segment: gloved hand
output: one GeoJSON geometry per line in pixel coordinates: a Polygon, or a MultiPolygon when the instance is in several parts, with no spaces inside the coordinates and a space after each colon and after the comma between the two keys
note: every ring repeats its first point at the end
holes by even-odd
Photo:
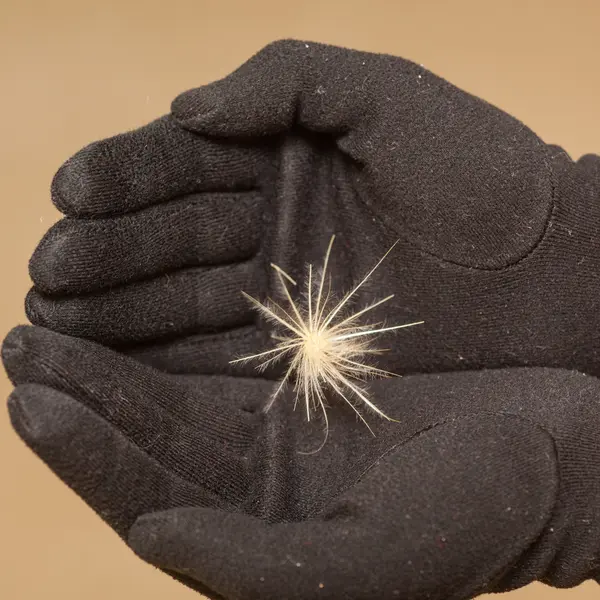
{"type": "Polygon", "coordinates": [[[282,399],[267,414],[256,410],[274,384],[259,378],[168,375],[94,343],[65,336],[40,328],[18,327],[8,335],[2,350],[5,367],[16,387],[8,403],[13,426],[29,447],[142,557],[216,599],[346,599],[464,600],[485,592],[513,589],[537,579],[556,586],[571,586],[600,573],[600,446],[598,442],[600,380],[576,372],[538,368],[524,368],[411,376],[374,382],[373,391],[383,409],[401,420],[398,424],[371,418],[376,437],[355,422],[351,411],[336,403],[331,409],[329,441],[320,452],[308,456],[300,453],[318,444],[322,433],[315,423],[301,424],[302,414],[282,399]]]}
{"type": "Polygon", "coordinates": [[[254,350],[254,314],[240,290],[259,295],[265,271],[256,256],[260,246],[264,201],[255,180],[269,162],[266,150],[227,142],[216,142],[185,131],[168,115],[138,130],[90,144],[65,163],[57,173],[52,184],[52,201],[65,216],[46,233],[30,261],[30,273],[35,285],[26,299],[26,309],[30,322],[121,349],[166,370],[181,372],[216,372],[231,359],[229,345],[254,350]]]}
{"type": "Polygon", "coordinates": [[[53,186],[54,203],[69,216],[48,232],[30,263],[35,286],[26,307],[32,323],[108,344],[161,369],[181,373],[231,373],[230,358],[264,350],[266,329],[240,296],[241,288],[261,299],[276,293],[272,261],[302,280],[306,262],[320,264],[332,232],[338,235],[331,262],[335,290],[345,292],[399,239],[398,244],[357,302],[362,303],[393,293],[396,298],[372,316],[394,324],[425,319],[426,326],[404,330],[380,366],[399,373],[527,365],[567,367],[599,375],[599,297],[600,249],[596,236],[600,221],[600,158],[589,155],[574,163],[562,149],[548,145],[520,122],[406,60],[310,43],[286,41],[270,45],[225,79],[181,95],[173,104],[173,114],[145,128],[90,145],[61,167],[53,186]]]}

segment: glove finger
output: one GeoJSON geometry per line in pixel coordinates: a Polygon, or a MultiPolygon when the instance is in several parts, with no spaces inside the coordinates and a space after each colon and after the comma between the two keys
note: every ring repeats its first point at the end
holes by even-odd
{"type": "Polygon", "coordinates": [[[261,231],[262,198],[255,192],[196,194],[133,213],[104,219],[63,219],[50,228],[35,250],[30,262],[30,275],[37,289],[44,293],[62,295],[86,293],[152,277],[186,267],[213,265],[243,261],[252,257],[258,251],[261,231]]]}
{"type": "Polygon", "coordinates": [[[142,516],[131,529],[129,543],[137,554],[152,564],[190,575],[225,597],[302,600],[321,598],[463,598],[476,596],[537,540],[553,510],[558,486],[554,448],[549,434],[517,416],[493,415],[450,422],[428,429],[383,458],[319,517],[302,522],[270,524],[249,515],[204,508],[184,508],[142,516]]]}
{"type": "Polygon", "coordinates": [[[222,445],[226,439],[231,449],[244,453],[253,440],[255,420],[247,411],[247,398],[266,397],[273,385],[263,380],[225,378],[213,376],[197,377],[194,384],[166,375],[135,360],[92,342],[59,334],[41,327],[19,326],[9,332],[2,346],[2,357],[8,376],[15,385],[34,383],[49,386],[71,395],[97,412],[132,438],[146,440],[154,435],[148,432],[150,425],[158,432],[166,419],[171,419],[182,427],[192,424],[206,442],[222,445]]]}
{"type": "Polygon", "coordinates": [[[8,407],[12,425],[26,444],[57,476],[77,494],[112,528],[122,537],[126,537],[129,529],[138,516],[152,510],[163,510],[171,507],[196,505],[228,508],[228,504],[219,496],[186,481],[154,460],[138,445],[94,412],[68,395],[41,385],[29,384],[16,387],[9,399],[8,407]]]}
{"type": "Polygon", "coordinates": [[[164,372],[175,374],[213,374],[230,375],[238,377],[258,377],[272,379],[280,375],[283,368],[282,363],[271,366],[259,371],[256,364],[244,361],[232,363],[235,359],[257,354],[266,350],[272,346],[272,341],[267,332],[254,326],[248,326],[233,329],[224,333],[190,336],[175,340],[125,347],[121,350],[124,354],[164,372]]]}
{"type": "Polygon", "coordinates": [[[168,376],[99,345],[39,328],[22,326],[11,331],[5,340],[2,350],[5,367],[11,381],[17,386],[32,383],[51,387],[67,394],[94,411],[162,466],[182,478],[215,494],[226,488],[230,500],[240,502],[245,498],[251,482],[247,457],[255,442],[261,417],[251,412],[272,390],[272,384],[256,379],[205,377],[181,380],[168,376]]]}
{"type": "Polygon", "coordinates": [[[388,102],[392,99],[381,92],[379,83],[394,77],[412,82],[423,69],[408,61],[377,54],[355,51],[327,45],[293,40],[283,40],[269,44],[227,77],[202,87],[185,92],[177,97],[172,104],[172,113],[185,127],[208,134],[222,136],[251,136],[271,134],[289,130],[295,123],[317,132],[342,133],[354,128],[373,114],[373,107],[383,100],[388,102]]]}
{"type": "Polygon", "coordinates": [[[214,268],[194,268],[163,275],[147,281],[136,282],[102,292],[79,296],[53,297],[42,294],[34,288],[29,293],[26,300],[26,313],[32,323],[69,335],[86,338],[108,345],[129,344],[201,333],[213,333],[254,323],[256,319],[255,311],[241,292],[246,292],[253,296],[260,295],[261,280],[266,274],[260,270],[258,259],[247,262],[214,268]]]}
{"type": "Polygon", "coordinates": [[[248,147],[235,143],[210,141],[184,130],[169,115],[136,130],[92,143],[81,150],[63,164],[56,174],[52,184],[52,199],[57,208],[64,214],[81,217],[92,217],[122,214],[195,192],[253,189],[258,173],[264,168],[266,156],[257,146],[248,147]]]}

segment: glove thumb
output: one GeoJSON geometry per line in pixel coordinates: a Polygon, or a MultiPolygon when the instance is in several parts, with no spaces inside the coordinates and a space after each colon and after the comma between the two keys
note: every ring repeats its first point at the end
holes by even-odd
{"type": "MultiPolygon", "coordinates": [[[[496,416],[474,420],[461,420],[434,427],[385,457],[352,488],[338,498],[320,517],[297,522],[270,523],[252,516],[207,508],[180,508],[141,516],[130,531],[128,543],[142,559],[166,570],[190,577],[223,597],[297,600],[388,597],[400,596],[408,600],[443,598],[462,599],[481,593],[528,551],[545,525],[557,497],[552,439],[542,430],[513,417],[496,416]]],[[[531,581],[531,574],[525,568],[525,582],[531,581]]]]}
{"type": "MultiPolygon", "coordinates": [[[[340,133],[351,129],[368,114],[373,114],[373,104],[378,94],[381,70],[388,64],[378,55],[314,43],[291,40],[283,40],[268,45],[227,77],[202,87],[185,92],[176,98],[172,105],[172,112],[184,127],[207,135],[226,136],[253,136],[287,132],[295,123],[317,132],[340,133]]],[[[406,68],[416,66],[396,58],[406,68]]]]}

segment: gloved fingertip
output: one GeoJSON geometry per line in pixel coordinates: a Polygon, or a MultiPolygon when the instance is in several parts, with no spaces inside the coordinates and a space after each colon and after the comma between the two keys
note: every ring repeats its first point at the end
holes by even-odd
{"type": "Polygon", "coordinates": [[[133,132],[93,142],[84,147],[64,163],[54,175],[51,185],[51,194],[52,202],[60,212],[68,216],[79,217],[100,216],[122,211],[122,203],[127,203],[130,193],[131,175],[128,163],[135,150],[131,142],[133,132]]]}
{"type": "MultiPolygon", "coordinates": [[[[66,258],[76,258],[81,251],[81,242],[71,234],[73,219],[62,219],[49,229],[38,244],[29,260],[28,267],[30,277],[36,288],[45,293],[61,292],[64,285],[64,280],[71,275],[71,270],[65,268],[66,258]]],[[[71,269],[74,261],[70,259],[68,263],[71,269]]]]}
{"type": "Polygon", "coordinates": [[[36,429],[35,424],[35,419],[31,418],[26,397],[15,391],[9,396],[7,404],[10,420],[13,427],[21,438],[27,439],[33,437],[36,429]]]}
{"type": "Polygon", "coordinates": [[[25,299],[25,312],[28,319],[34,325],[43,326],[47,325],[46,312],[44,309],[45,303],[36,288],[31,288],[28,292],[25,299]]]}
{"type": "Polygon", "coordinates": [[[145,560],[151,563],[156,562],[160,560],[160,545],[165,542],[165,538],[168,538],[167,533],[169,526],[169,519],[162,513],[152,513],[141,516],[137,519],[131,528],[128,535],[128,544],[136,554],[145,560]]]}
{"type": "Polygon", "coordinates": [[[219,89],[219,82],[215,82],[198,88],[187,91],[181,94],[174,99],[171,105],[171,112],[182,125],[196,129],[200,129],[204,126],[209,126],[212,121],[217,118],[223,105],[223,97],[219,89]]]}
{"type": "Polygon", "coordinates": [[[16,387],[9,397],[7,402],[10,421],[17,434],[27,443],[40,443],[47,437],[49,432],[55,431],[57,426],[61,427],[65,420],[59,416],[65,412],[61,410],[60,394],[44,386],[33,384],[25,384],[16,387]]]}
{"type": "Polygon", "coordinates": [[[54,177],[51,184],[51,195],[53,203],[60,212],[64,214],[77,214],[79,205],[84,204],[90,188],[88,179],[85,172],[80,162],[70,159],[59,168],[54,177]]]}
{"type": "Polygon", "coordinates": [[[2,361],[10,376],[10,370],[13,365],[20,357],[26,349],[26,342],[31,326],[25,325],[18,325],[9,331],[2,343],[1,352],[2,361]]]}

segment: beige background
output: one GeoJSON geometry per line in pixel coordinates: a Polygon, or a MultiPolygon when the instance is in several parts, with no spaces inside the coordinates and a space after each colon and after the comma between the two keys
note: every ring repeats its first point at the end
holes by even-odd
{"type": "MultiPolygon", "coordinates": [[[[224,75],[266,43],[281,37],[302,38],[397,54],[420,63],[462,87],[481,96],[520,118],[548,141],[562,144],[573,156],[600,150],[600,3],[595,0],[526,1],[306,0],[168,0],[130,0],[94,2],[83,0],[0,0],[0,311],[0,335],[25,318],[21,304],[29,285],[27,261],[39,238],[58,217],[48,198],[51,177],[62,161],[87,142],[142,124],[167,111],[171,98],[179,92],[224,75]]],[[[4,408],[0,413],[0,597],[4,600],[159,599],[182,600],[198,596],[136,559],[107,527],[26,449],[11,430],[4,408]]],[[[509,595],[510,600],[559,599],[583,600],[600,597],[600,587],[588,584],[571,591],[553,591],[538,584],[509,595]]],[[[6,398],[11,388],[2,370],[0,377],[0,398],[6,398]]]]}

